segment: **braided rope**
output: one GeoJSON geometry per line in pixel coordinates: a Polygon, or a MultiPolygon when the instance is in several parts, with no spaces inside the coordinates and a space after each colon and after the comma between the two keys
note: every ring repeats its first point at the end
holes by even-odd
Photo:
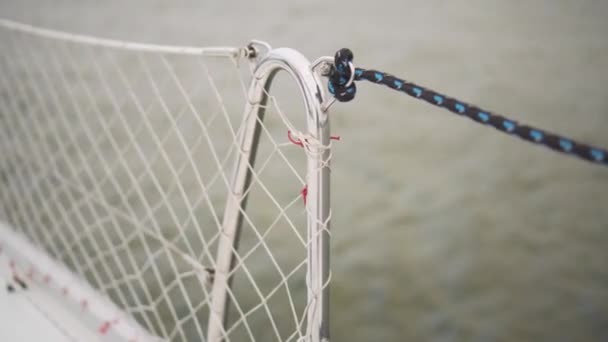
{"type": "Polygon", "coordinates": [[[353,74],[357,74],[352,63],[353,55],[349,49],[341,49],[336,53],[334,63],[334,71],[329,76],[328,90],[339,102],[346,102],[352,100],[356,93],[356,86],[352,79],[357,79],[353,74]]]}
{"type": "Polygon", "coordinates": [[[140,52],[150,52],[163,54],[226,57],[231,57],[236,58],[247,53],[244,48],[232,47],[206,47],[178,46],[150,44],[109,39],[77,34],[42,28],[5,19],[0,18],[0,27],[6,29],[46,38],[62,41],[101,47],[140,52]]]}
{"type": "Polygon", "coordinates": [[[328,88],[337,100],[342,102],[351,100],[355,97],[356,89],[354,82],[348,86],[347,81],[351,76],[350,71],[354,70],[354,81],[364,80],[383,85],[447,110],[458,115],[464,116],[479,123],[490,126],[504,133],[515,136],[529,142],[547,147],[555,151],[578,157],[591,162],[608,166],[608,150],[578,142],[560,135],[549,132],[541,129],[526,125],[445,95],[377,70],[348,67],[352,66],[353,54],[349,49],[342,49],[335,54],[335,66],[330,74],[328,88]]]}

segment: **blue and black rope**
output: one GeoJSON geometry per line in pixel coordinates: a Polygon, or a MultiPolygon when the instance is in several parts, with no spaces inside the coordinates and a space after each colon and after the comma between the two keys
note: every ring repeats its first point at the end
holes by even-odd
{"type": "Polygon", "coordinates": [[[353,53],[348,49],[340,49],[335,56],[335,66],[329,77],[328,89],[338,101],[344,102],[352,100],[356,93],[356,86],[354,82],[348,84],[354,70],[354,81],[364,80],[383,85],[395,90],[403,92],[411,96],[425,101],[431,104],[448,110],[453,113],[467,117],[479,123],[490,126],[504,133],[515,136],[532,143],[544,146],[556,151],[578,157],[588,161],[608,166],[608,151],[604,149],[587,145],[559,135],[526,125],[445,95],[377,70],[356,68],[350,68],[353,58],[353,53]]]}

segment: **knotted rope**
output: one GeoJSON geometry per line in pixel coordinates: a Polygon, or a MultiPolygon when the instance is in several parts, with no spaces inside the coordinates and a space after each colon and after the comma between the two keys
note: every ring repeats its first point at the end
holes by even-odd
{"type": "Polygon", "coordinates": [[[346,102],[352,100],[356,93],[356,86],[354,82],[356,72],[352,63],[353,55],[349,49],[341,49],[335,54],[334,65],[334,71],[329,76],[328,90],[339,102],[346,102]]]}
{"type": "Polygon", "coordinates": [[[330,74],[328,86],[329,91],[338,101],[343,102],[352,100],[356,93],[356,87],[353,81],[365,80],[386,86],[394,90],[402,92],[459,115],[467,117],[479,123],[490,126],[504,133],[515,136],[529,142],[547,147],[555,151],[578,157],[591,162],[608,166],[608,150],[581,143],[565,137],[541,129],[526,125],[445,95],[377,70],[356,68],[352,65],[353,55],[349,49],[340,49],[335,56],[335,65],[330,74]]]}

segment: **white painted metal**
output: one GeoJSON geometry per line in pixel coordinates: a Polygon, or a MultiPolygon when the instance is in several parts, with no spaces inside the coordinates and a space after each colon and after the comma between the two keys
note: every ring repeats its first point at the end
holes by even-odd
{"type": "MultiPolygon", "coordinates": [[[[329,120],[326,112],[321,109],[324,96],[319,78],[312,70],[310,62],[300,53],[288,48],[278,48],[270,51],[261,58],[254,71],[253,79],[249,89],[248,100],[244,113],[245,130],[241,137],[240,146],[242,152],[238,155],[229,195],[227,200],[216,262],[215,278],[213,283],[211,313],[208,326],[208,342],[221,342],[225,336],[224,327],[227,319],[228,293],[230,286],[230,274],[235,262],[234,252],[238,249],[239,235],[247,199],[246,190],[250,183],[262,122],[270,88],[274,77],[280,71],[286,71],[298,85],[305,105],[307,116],[307,133],[316,139],[321,147],[329,146],[330,140],[329,120]]],[[[308,268],[307,272],[308,302],[307,340],[317,342],[329,338],[329,293],[327,285],[329,278],[329,219],[330,215],[329,196],[329,161],[330,151],[326,148],[310,147],[319,150],[308,153],[307,168],[308,190],[308,268]]]]}

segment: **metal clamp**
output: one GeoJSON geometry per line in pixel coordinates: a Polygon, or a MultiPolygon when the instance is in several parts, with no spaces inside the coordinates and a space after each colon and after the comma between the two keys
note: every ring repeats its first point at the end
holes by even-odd
{"type": "Polygon", "coordinates": [[[272,50],[272,49],[271,45],[263,41],[257,40],[254,40],[250,41],[246,48],[247,52],[246,57],[249,58],[258,58],[265,55],[270,51],[272,50]],[[264,53],[260,52],[264,51],[264,53]]]}
{"type": "MultiPolygon", "coordinates": [[[[311,70],[316,73],[317,73],[321,76],[327,77],[331,75],[334,67],[334,58],[330,56],[323,56],[314,61],[311,65],[311,70]]],[[[326,113],[333,103],[337,100],[332,96],[327,97],[321,105],[321,110],[326,113]]],[[[349,84],[352,83],[352,79],[349,80],[349,84]]],[[[354,78],[354,70],[353,72],[353,80],[354,78]]],[[[331,95],[328,90],[327,92],[330,95],[331,95]]]]}

